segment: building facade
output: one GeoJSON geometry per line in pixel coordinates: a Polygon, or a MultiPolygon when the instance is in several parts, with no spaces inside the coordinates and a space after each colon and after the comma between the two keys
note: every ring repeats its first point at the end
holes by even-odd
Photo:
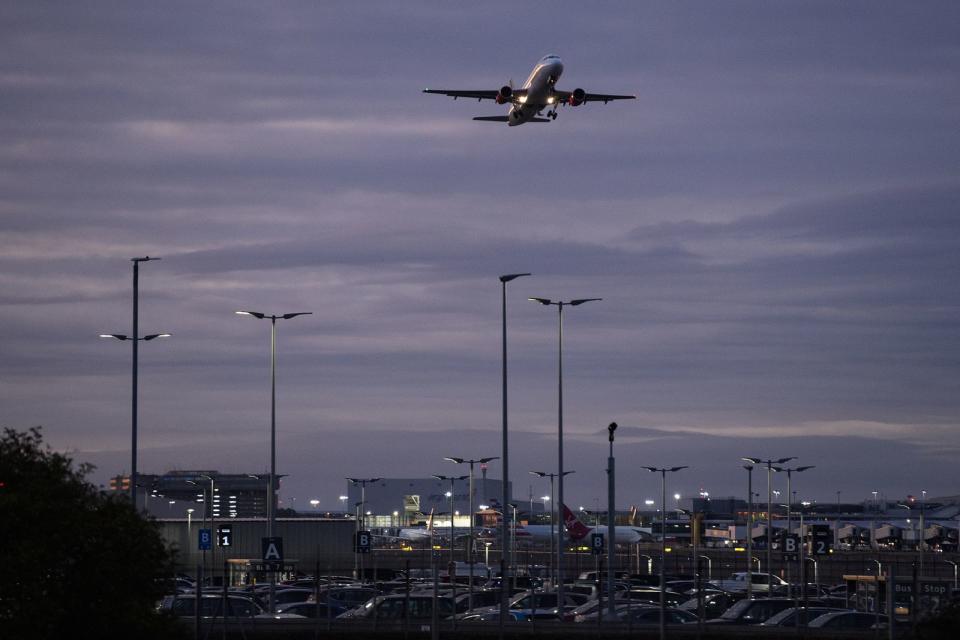
{"type": "MultiPolygon", "coordinates": [[[[181,471],[169,471],[162,475],[138,474],[140,507],[157,518],[225,519],[236,518],[267,518],[269,491],[269,474],[225,474],[215,470],[185,470],[181,471]]],[[[110,480],[109,491],[125,493],[129,490],[129,476],[116,476],[110,480]]],[[[273,504],[276,508],[276,496],[273,504]]]]}

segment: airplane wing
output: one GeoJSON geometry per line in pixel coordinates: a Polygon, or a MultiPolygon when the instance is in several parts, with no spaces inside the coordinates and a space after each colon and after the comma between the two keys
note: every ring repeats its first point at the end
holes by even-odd
{"type": "MultiPolygon", "coordinates": [[[[636,99],[636,96],[630,95],[600,94],[592,93],[584,93],[581,103],[592,102],[600,102],[607,103],[611,101],[617,100],[636,99]]],[[[557,97],[559,102],[568,103],[571,97],[574,93],[573,91],[565,91],[555,90],[554,93],[557,97]]]]}
{"type": "MultiPolygon", "coordinates": [[[[445,95],[454,99],[461,98],[477,99],[478,101],[486,99],[496,101],[502,90],[457,90],[431,89],[423,89],[423,93],[445,95]]],[[[512,91],[501,100],[501,102],[508,102],[517,100],[522,96],[526,95],[526,89],[517,89],[512,91]]]]}
{"type": "Polygon", "coordinates": [[[495,90],[481,90],[477,91],[471,90],[453,90],[431,89],[424,89],[423,93],[446,95],[455,99],[461,97],[482,100],[484,99],[495,100],[499,92],[495,90]]]}

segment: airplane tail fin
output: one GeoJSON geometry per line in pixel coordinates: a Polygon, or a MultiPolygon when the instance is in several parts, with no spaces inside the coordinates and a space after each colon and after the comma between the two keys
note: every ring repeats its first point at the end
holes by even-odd
{"type": "Polygon", "coordinates": [[[579,520],[568,507],[564,503],[563,511],[564,524],[571,539],[576,540],[580,540],[586,537],[590,529],[579,520]]]}
{"type": "Polygon", "coordinates": [[[431,508],[431,510],[429,514],[426,526],[426,529],[428,532],[433,530],[434,508],[431,508]]]}
{"type": "Polygon", "coordinates": [[[638,511],[638,507],[636,505],[632,505],[630,509],[629,516],[629,524],[633,527],[636,523],[636,519],[638,511]]]}

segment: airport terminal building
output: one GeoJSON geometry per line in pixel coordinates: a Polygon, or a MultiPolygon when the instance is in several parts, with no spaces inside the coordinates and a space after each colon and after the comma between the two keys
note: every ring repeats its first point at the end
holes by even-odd
{"type": "MultiPolygon", "coordinates": [[[[432,478],[383,478],[366,484],[365,488],[355,483],[348,483],[346,510],[358,514],[362,508],[369,527],[407,526],[420,524],[431,512],[449,521],[452,497],[452,508],[455,514],[468,514],[470,510],[470,484],[468,479],[458,480],[451,481],[432,478]]],[[[473,505],[475,511],[480,511],[482,506],[498,510],[502,496],[502,480],[475,477],[473,483],[473,505]]],[[[535,508],[543,509],[538,501],[535,508]]]]}

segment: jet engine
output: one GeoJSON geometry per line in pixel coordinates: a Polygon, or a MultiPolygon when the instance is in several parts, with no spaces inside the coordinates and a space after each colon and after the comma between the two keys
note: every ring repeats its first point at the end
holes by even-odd
{"type": "Polygon", "coordinates": [[[498,104],[504,104],[510,101],[512,97],[513,93],[512,89],[509,85],[504,85],[499,91],[495,99],[498,104]]]}
{"type": "Polygon", "coordinates": [[[581,88],[576,88],[570,95],[568,99],[568,104],[571,106],[578,106],[584,103],[585,99],[585,91],[581,88]]]}

